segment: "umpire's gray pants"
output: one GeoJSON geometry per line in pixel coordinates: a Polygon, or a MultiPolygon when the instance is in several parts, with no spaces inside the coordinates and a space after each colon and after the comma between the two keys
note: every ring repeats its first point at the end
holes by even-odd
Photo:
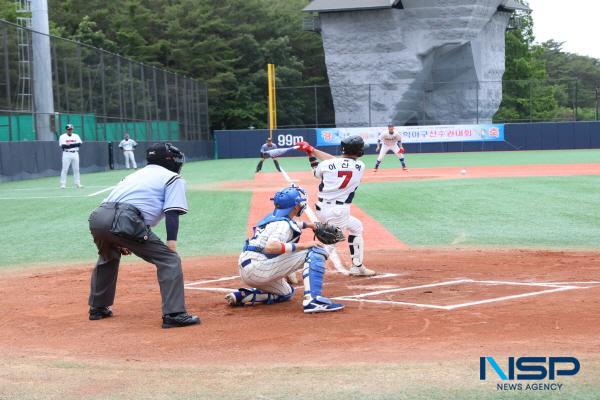
{"type": "Polygon", "coordinates": [[[181,260],[178,254],[172,251],[152,232],[145,243],[139,243],[133,240],[116,235],[110,232],[114,215],[114,210],[99,207],[92,215],[90,219],[90,230],[98,250],[99,257],[91,276],[91,286],[88,304],[93,307],[107,307],[113,305],[115,296],[118,272],[121,255],[119,247],[127,248],[134,254],[157,267],[157,274],[162,300],[162,314],[185,312],[184,284],[181,260]]]}

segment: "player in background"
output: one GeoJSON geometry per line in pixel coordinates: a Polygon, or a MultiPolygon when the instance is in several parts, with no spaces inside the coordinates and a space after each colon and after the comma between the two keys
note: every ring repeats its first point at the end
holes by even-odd
{"type": "Polygon", "coordinates": [[[256,173],[260,172],[262,168],[264,161],[269,158],[272,158],[275,165],[277,171],[281,172],[281,170],[278,161],[274,158],[273,158],[269,152],[272,150],[277,149],[277,145],[273,143],[271,138],[268,138],[266,142],[261,147],[260,151],[261,159],[257,165],[256,169],[256,173]]]}
{"type": "Polygon", "coordinates": [[[303,268],[304,288],[304,298],[303,303],[304,313],[316,313],[337,311],[343,309],[344,305],[335,303],[322,295],[323,278],[328,254],[321,243],[317,241],[298,243],[303,228],[315,229],[315,225],[295,219],[303,214],[306,207],[306,193],[300,188],[292,185],[277,192],[272,199],[275,206],[274,211],[266,216],[253,228],[254,236],[246,241],[238,262],[241,279],[253,288],[242,288],[229,294],[225,298],[231,306],[253,305],[257,303],[272,304],[284,302],[290,300],[294,293],[294,288],[285,280],[289,274],[303,268]]]}
{"type": "Polygon", "coordinates": [[[62,165],[60,181],[60,187],[64,189],[66,185],[67,176],[70,165],[72,167],[75,185],[78,189],[83,187],[80,182],[79,161],[79,151],[82,141],[77,133],[73,133],[73,124],[66,124],[66,132],[59,137],[59,145],[62,149],[62,165]]]}
{"type": "Polygon", "coordinates": [[[137,165],[135,160],[134,149],[138,145],[136,141],[130,138],[128,134],[126,133],[123,140],[119,144],[119,148],[122,149],[125,160],[126,169],[130,169],[130,164],[135,169],[137,169],[137,165]]]}
{"type": "Polygon", "coordinates": [[[382,161],[387,152],[391,150],[397,155],[404,171],[409,170],[406,166],[404,155],[405,150],[402,145],[402,138],[400,133],[395,132],[395,128],[393,124],[388,124],[387,131],[379,134],[376,152],[380,150],[374,170],[376,173],[382,161]]]}
{"type": "MultiPolygon", "coordinates": [[[[364,252],[363,223],[351,214],[351,205],[365,170],[365,164],[359,159],[364,153],[364,140],[359,136],[350,136],[341,140],[342,157],[336,157],[316,149],[306,142],[298,143],[299,149],[307,153],[316,178],[320,179],[318,201],[315,206],[317,216],[320,222],[331,224],[348,231],[348,241],[352,262],[348,273],[353,276],[372,276],[377,273],[363,265],[364,252]],[[318,159],[322,160],[319,164],[318,159]]],[[[330,254],[335,245],[325,246],[330,254]]]]}

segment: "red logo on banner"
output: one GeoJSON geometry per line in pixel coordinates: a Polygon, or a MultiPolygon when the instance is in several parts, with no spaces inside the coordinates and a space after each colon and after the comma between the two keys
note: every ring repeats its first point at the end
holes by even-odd
{"type": "Polygon", "coordinates": [[[329,131],[323,131],[322,134],[323,139],[326,141],[331,141],[333,136],[331,132],[329,131]]]}
{"type": "Polygon", "coordinates": [[[495,127],[489,129],[489,136],[492,137],[499,137],[499,129],[495,127]]]}

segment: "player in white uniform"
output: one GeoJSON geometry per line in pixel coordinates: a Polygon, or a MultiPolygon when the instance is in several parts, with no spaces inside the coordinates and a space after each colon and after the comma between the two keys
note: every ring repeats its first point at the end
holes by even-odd
{"type": "Polygon", "coordinates": [[[378,143],[376,151],[380,150],[374,170],[376,173],[384,157],[390,150],[397,155],[404,171],[409,170],[406,166],[404,155],[404,148],[402,145],[402,138],[400,133],[395,132],[395,128],[393,124],[389,124],[387,132],[381,132],[378,138],[378,143]]]}
{"type": "Polygon", "coordinates": [[[132,168],[137,169],[137,165],[135,159],[134,152],[134,148],[138,145],[136,141],[130,138],[128,134],[124,134],[124,139],[120,142],[119,146],[123,151],[125,162],[126,168],[129,169],[131,164],[132,168]]]}
{"type": "Polygon", "coordinates": [[[83,187],[80,182],[79,163],[79,149],[82,143],[82,141],[77,133],[73,133],[73,125],[67,123],[66,128],[66,132],[59,137],[59,145],[62,149],[63,152],[62,157],[62,167],[60,181],[60,188],[66,188],[66,183],[69,167],[72,166],[75,186],[79,189],[83,187]]]}
{"type": "MultiPolygon", "coordinates": [[[[320,222],[332,224],[348,231],[348,242],[352,260],[352,264],[349,270],[351,276],[372,276],[377,273],[363,265],[364,252],[363,229],[362,221],[351,215],[351,206],[355,193],[359,186],[365,170],[365,164],[359,159],[364,153],[364,142],[361,136],[351,136],[341,140],[342,157],[335,157],[322,151],[315,149],[306,142],[299,143],[299,149],[308,153],[310,162],[315,176],[321,180],[319,187],[319,197],[316,206],[316,213],[320,222]],[[324,160],[318,164],[317,158],[324,160]]],[[[330,245],[326,247],[330,253],[336,245],[330,245]]]]}
{"type": "Polygon", "coordinates": [[[305,313],[314,313],[338,311],[345,307],[321,295],[326,262],[328,254],[319,242],[298,243],[302,230],[306,228],[315,229],[314,224],[300,221],[293,218],[301,216],[306,207],[306,194],[300,187],[292,186],[277,192],[273,198],[275,210],[260,221],[254,228],[254,236],[247,240],[238,262],[241,279],[253,288],[243,288],[228,294],[225,298],[231,306],[253,305],[257,303],[273,304],[291,300],[295,289],[285,280],[288,275],[303,268],[304,288],[303,308],[305,313]]]}

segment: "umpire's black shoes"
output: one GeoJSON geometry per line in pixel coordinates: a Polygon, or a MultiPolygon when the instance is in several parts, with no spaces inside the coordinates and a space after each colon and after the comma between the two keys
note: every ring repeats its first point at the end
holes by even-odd
{"type": "Polygon", "coordinates": [[[163,319],[162,328],[184,327],[186,326],[198,324],[200,323],[200,318],[197,316],[189,314],[185,312],[177,313],[163,315],[163,319]]]}
{"type": "Polygon", "coordinates": [[[89,312],[89,319],[92,320],[99,320],[105,318],[112,317],[113,313],[109,307],[90,307],[89,312]]]}

